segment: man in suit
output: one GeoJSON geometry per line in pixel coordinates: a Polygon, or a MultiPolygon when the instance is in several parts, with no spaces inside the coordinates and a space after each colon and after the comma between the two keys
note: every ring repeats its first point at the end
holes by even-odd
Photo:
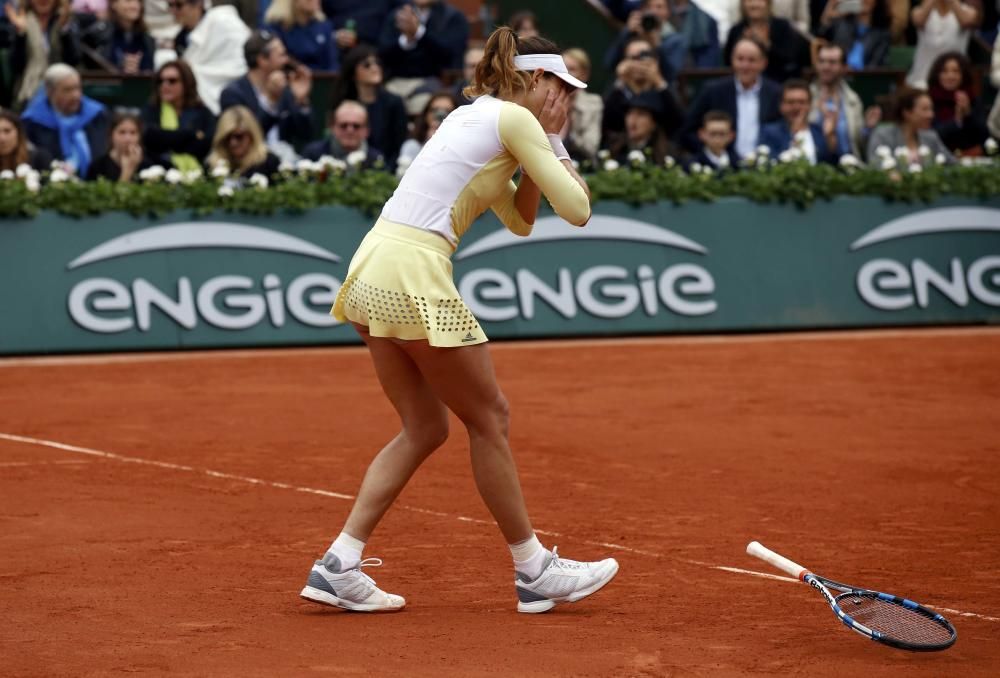
{"type": "Polygon", "coordinates": [[[809,85],[805,80],[791,79],[784,84],[780,108],[782,119],[762,126],[760,137],[760,143],[768,147],[773,157],[779,156],[782,152],[794,148],[798,149],[812,165],[822,162],[835,163],[839,157],[836,152],[838,145],[836,126],[837,119],[835,110],[828,110],[824,112],[822,124],[809,122],[809,118],[812,100],[809,85]]]}
{"type": "Polygon", "coordinates": [[[326,155],[357,165],[364,169],[371,169],[377,166],[384,168],[386,166],[381,152],[367,145],[370,132],[367,109],[357,101],[345,100],[336,108],[331,117],[330,127],[331,137],[310,143],[303,149],[302,156],[315,161],[326,155]]]}
{"type": "Polygon", "coordinates": [[[703,117],[709,110],[719,110],[727,112],[735,122],[736,130],[734,149],[739,157],[745,157],[756,149],[761,125],[776,120],[780,114],[781,86],[762,76],[767,64],[766,50],[760,42],[752,38],[744,37],[737,42],[732,51],[732,61],[733,77],[724,77],[705,84],[690,109],[682,133],[682,141],[690,151],[695,152],[700,148],[696,132],[701,126],[703,117]]]}
{"type": "Polygon", "coordinates": [[[221,92],[220,103],[222,110],[241,104],[252,111],[260,124],[268,144],[272,145],[279,140],[290,144],[310,139],[312,132],[310,101],[312,78],[309,69],[301,65],[288,70],[289,61],[285,46],[278,37],[266,30],[258,30],[253,33],[244,45],[244,54],[249,70],[247,74],[231,83],[221,92]]]}

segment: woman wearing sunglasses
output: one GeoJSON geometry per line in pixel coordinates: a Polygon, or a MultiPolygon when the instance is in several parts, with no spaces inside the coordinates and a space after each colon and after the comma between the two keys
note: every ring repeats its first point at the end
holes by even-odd
{"type": "Polygon", "coordinates": [[[400,97],[387,91],[384,87],[384,73],[377,51],[369,45],[359,45],[348,52],[343,61],[340,78],[334,90],[331,109],[335,109],[345,100],[356,100],[363,104],[368,112],[369,135],[368,143],[381,151],[389,169],[394,170],[401,147],[407,136],[408,120],[404,102],[400,97]]]}
{"type": "Polygon", "coordinates": [[[220,166],[226,167],[232,176],[248,178],[258,173],[271,178],[279,171],[280,159],[267,149],[260,126],[252,112],[244,106],[235,106],[225,110],[220,116],[212,145],[212,151],[205,162],[210,172],[220,166]]]}
{"type": "Polygon", "coordinates": [[[165,167],[172,166],[184,171],[198,170],[211,148],[216,124],[215,117],[199,98],[195,76],[185,61],[177,60],[163,64],[156,74],[154,92],[150,104],[143,110],[143,122],[144,128],[143,143],[151,161],[165,167]]]}
{"type": "MultiPolygon", "coordinates": [[[[508,439],[509,409],[496,379],[483,330],[459,294],[452,277],[451,255],[475,219],[490,208],[511,232],[525,237],[531,233],[542,193],[568,225],[584,226],[591,215],[589,190],[572,165],[558,134],[567,119],[569,88],[587,86],[569,74],[557,46],[540,37],[520,39],[505,26],[491,34],[467,95],[477,100],[452,112],[416,157],[355,254],[331,312],[340,322],[351,322],[369,349],[380,384],[402,421],[402,430],[381,450],[369,466],[344,527],[325,555],[315,563],[300,596],[310,601],[357,611],[389,611],[403,608],[404,598],[382,591],[361,568],[382,564],[378,559],[362,560],[362,552],[371,534],[420,464],[448,438],[449,409],[457,415],[468,431],[473,475],[478,489],[499,528],[513,558],[518,612],[543,613],[559,603],[577,601],[599,590],[615,576],[619,566],[613,558],[589,563],[565,559],[542,546],[532,527],[508,439]],[[511,179],[520,166],[522,172],[517,185],[511,179]]],[[[448,582],[447,549],[440,549],[442,561],[435,574],[435,584],[459,586],[459,581],[448,582]]]]}

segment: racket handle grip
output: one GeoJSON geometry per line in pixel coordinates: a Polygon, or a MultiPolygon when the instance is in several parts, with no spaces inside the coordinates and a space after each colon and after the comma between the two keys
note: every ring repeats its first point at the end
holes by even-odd
{"type": "Polygon", "coordinates": [[[809,573],[807,569],[796,563],[776,553],[765,547],[756,540],[747,545],[747,553],[764,561],[776,568],[799,580],[803,580],[804,576],[809,573]]]}

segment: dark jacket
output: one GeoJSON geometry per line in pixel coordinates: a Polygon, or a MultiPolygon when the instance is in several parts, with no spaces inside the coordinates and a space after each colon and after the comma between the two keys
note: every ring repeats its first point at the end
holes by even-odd
{"type": "Polygon", "coordinates": [[[319,21],[314,20],[304,26],[296,25],[286,30],[280,25],[269,25],[268,29],[278,36],[284,44],[289,54],[298,61],[314,71],[323,72],[340,72],[339,52],[333,33],[333,25],[329,20],[319,21]]]}
{"type": "MultiPolygon", "coordinates": [[[[335,143],[333,139],[328,137],[328,138],[313,142],[305,146],[302,152],[302,156],[315,162],[325,155],[346,161],[347,154],[335,149],[335,143]]],[[[365,169],[373,169],[380,161],[384,164],[385,161],[381,152],[372,146],[368,144],[366,157],[361,166],[365,169]]]]}
{"type": "MultiPolygon", "coordinates": [[[[697,137],[697,132],[701,125],[703,116],[709,111],[718,110],[727,112],[734,120],[734,132],[737,128],[737,100],[736,81],[734,77],[723,77],[706,83],[689,109],[682,131],[682,142],[692,153],[701,147],[700,141],[697,137]]],[[[766,78],[762,78],[761,85],[759,111],[759,121],[761,125],[780,118],[779,108],[782,94],[781,86],[766,78]]]]}
{"type": "Polygon", "coordinates": [[[157,163],[165,167],[170,166],[170,155],[175,153],[192,155],[202,162],[210,151],[216,125],[216,119],[209,109],[203,105],[185,109],[179,112],[179,126],[177,130],[164,130],[160,125],[160,107],[151,103],[142,110],[143,134],[143,146],[148,156],[157,163]]]}
{"type": "MultiPolygon", "coordinates": [[[[625,130],[625,115],[631,103],[635,97],[639,96],[623,85],[613,87],[604,98],[604,107],[602,121],[602,147],[609,147],[616,136],[625,130]]],[[[666,88],[654,93],[660,103],[660,110],[654,112],[659,126],[671,139],[675,137],[683,122],[683,115],[680,108],[670,90],[666,88]]]]}
{"type": "Polygon", "coordinates": [[[375,103],[365,105],[368,112],[370,133],[369,140],[370,144],[384,153],[386,163],[394,170],[401,146],[408,136],[408,120],[404,103],[401,98],[383,89],[379,89],[375,103]]]}
{"type": "MultiPolygon", "coordinates": [[[[769,147],[771,157],[776,157],[782,152],[790,148],[792,141],[792,136],[790,128],[786,120],[783,119],[763,125],[760,130],[758,143],[769,147]]],[[[821,125],[817,123],[810,123],[809,128],[816,151],[816,163],[835,163],[838,159],[836,149],[830,150],[824,137],[821,125]]]]}
{"type": "Polygon", "coordinates": [[[127,34],[119,26],[114,26],[112,30],[108,31],[107,38],[98,50],[103,57],[120,69],[124,68],[124,54],[141,52],[142,56],[139,68],[140,72],[150,72],[154,70],[154,56],[156,48],[154,39],[148,32],[127,34]]]}
{"type": "Polygon", "coordinates": [[[399,44],[400,33],[395,24],[395,13],[391,12],[385,22],[379,43],[379,52],[390,77],[439,77],[444,69],[461,69],[469,35],[469,24],[463,13],[442,1],[432,4],[424,35],[412,50],[404,50],[399,44]]]}
{"type": "MultiPolygon", "coordinates": [[[[768,62],[764,75],[773,80],[780,83],[792,77],[799,77],[803,69],[810,65],[810,44],[794,27],[790,22],[783,18],[771,17],[769,30],[770,46],[767,55],[768,62]]],[[[731,56],[735,45],[742,36],[749,24],[744,20],[736,24],[730,29],[725,46],[723,56],[725,65],[731,65],[731,56]]]]}
{"type": "MultiPolygon", "coordinates": [[[[109,152],[97,160],[91,165],[87,173],[86,180],[90,181],[94,181],[102,177],[116,183],[121,178],[121,168],[119,164],[114,161],[109,152]]],[[[139,166],[136,170],[131,180],[134,182],[138,181],[139,172],[153,165],[148,158],[144,157],[139,166]]]]}
{"type": "MultiPolygon", "coordinates": [[[[684,168],[690,171],[690,166],[695,163],[699,163],[703,166],[708,166],[718,170],[719,166],[709,157],[702,147],[691,158],[684,168]]],[[[731,148],[727,148],[726,153],[729,159],[729,169],[736,171],[740,169],[740,160],[735,151],[731,148]]]]}
{"type": "Polygon", "coordinates": [[[278,125],[280,138],[284,141],[291,143],[308,140],[312,134],[312,120],[309,108],[301,108],[296,103],[290,89],[286,88],[279,102],[277,116],[265,111],[261,107],[254,87],[247,76],[243,76],[226,86],[220,97],[220,109],[224,110],[237,105],[243,105],[252,111],[260,124],[265,136],[273,126],[278,125]]]}
{"type": "Polygon", "coordinates": [[[386,19],[399,7],[404,4],[406,0],[322,0],[322,8],[325,15],[332,23],[335,30],[345,28],[348,21],[353,21],[355,30],[359,41],[374,45],[378,44],[386,19]]]}
{"type": "MultiPolygon", "coordinates": [[[[249,178],[255,174],[261,174],[270,178],[278,174],[281,161],[275,154],[268,152],[264,161],[259,164],[250,167],[240,174],[242,178],[249,178]]],[[[205,169],[206,175],[210,176],[213,168],[206,166],[205,169]]]]}
{"type": "MultiPolygon", "coordinates": [[[[878,67],[883,66],[888,55],[891,40],[890,31],[876,28],[870,28],[861,39],[863,50],[865,67],[878,67]]],[[[856,39],[857,25],[856,17],[852,15],[835,19],[832,23],[823,30],[821,37],[841,47],[845,56],[850,53],[856,39]]]]}

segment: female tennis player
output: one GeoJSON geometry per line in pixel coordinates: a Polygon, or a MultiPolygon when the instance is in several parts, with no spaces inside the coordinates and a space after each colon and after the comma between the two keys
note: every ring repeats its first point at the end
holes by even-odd
{"type": "Polygon", "coordinates": [[[505,26],[491,34],[466,95],[478,99],[452,112],[420,151],[355,254],[331,313],[339,320],[352,323],[368,346],[380,384],[401,418],[402,431],[381,450],[369,466],[345,526],[322,559],[314,564],[301,597],[316,602],[357,611],[401,610],[404,598],[380,590],[361,568],[382,565],[380,558],[361,559],[367,539],[417,468],[448,437],[448,408],[460,418],[469,434],[474,482],[509,546],[514,562],[518,612],[543,613],[561,602],[575,602],[599,590],[615,576],[619,565],[613,558],[590,563],[567,560],[544,548],[533,532],[508,440],[509,407],[497,384],[484,333],[454,286],[450,256],[473,221],[489,207],[513,233],[526,237],[531,231],[542,192],[562,219],[582,227],[591,216],[589,190],[573,167],[558,134],[566,121],[569,88],[587,86],[569,74],[556,45],[540,37],[520,39],[505,26]],[[517,186],[511,179],[520,165],[523,173],[517,186]]]}

